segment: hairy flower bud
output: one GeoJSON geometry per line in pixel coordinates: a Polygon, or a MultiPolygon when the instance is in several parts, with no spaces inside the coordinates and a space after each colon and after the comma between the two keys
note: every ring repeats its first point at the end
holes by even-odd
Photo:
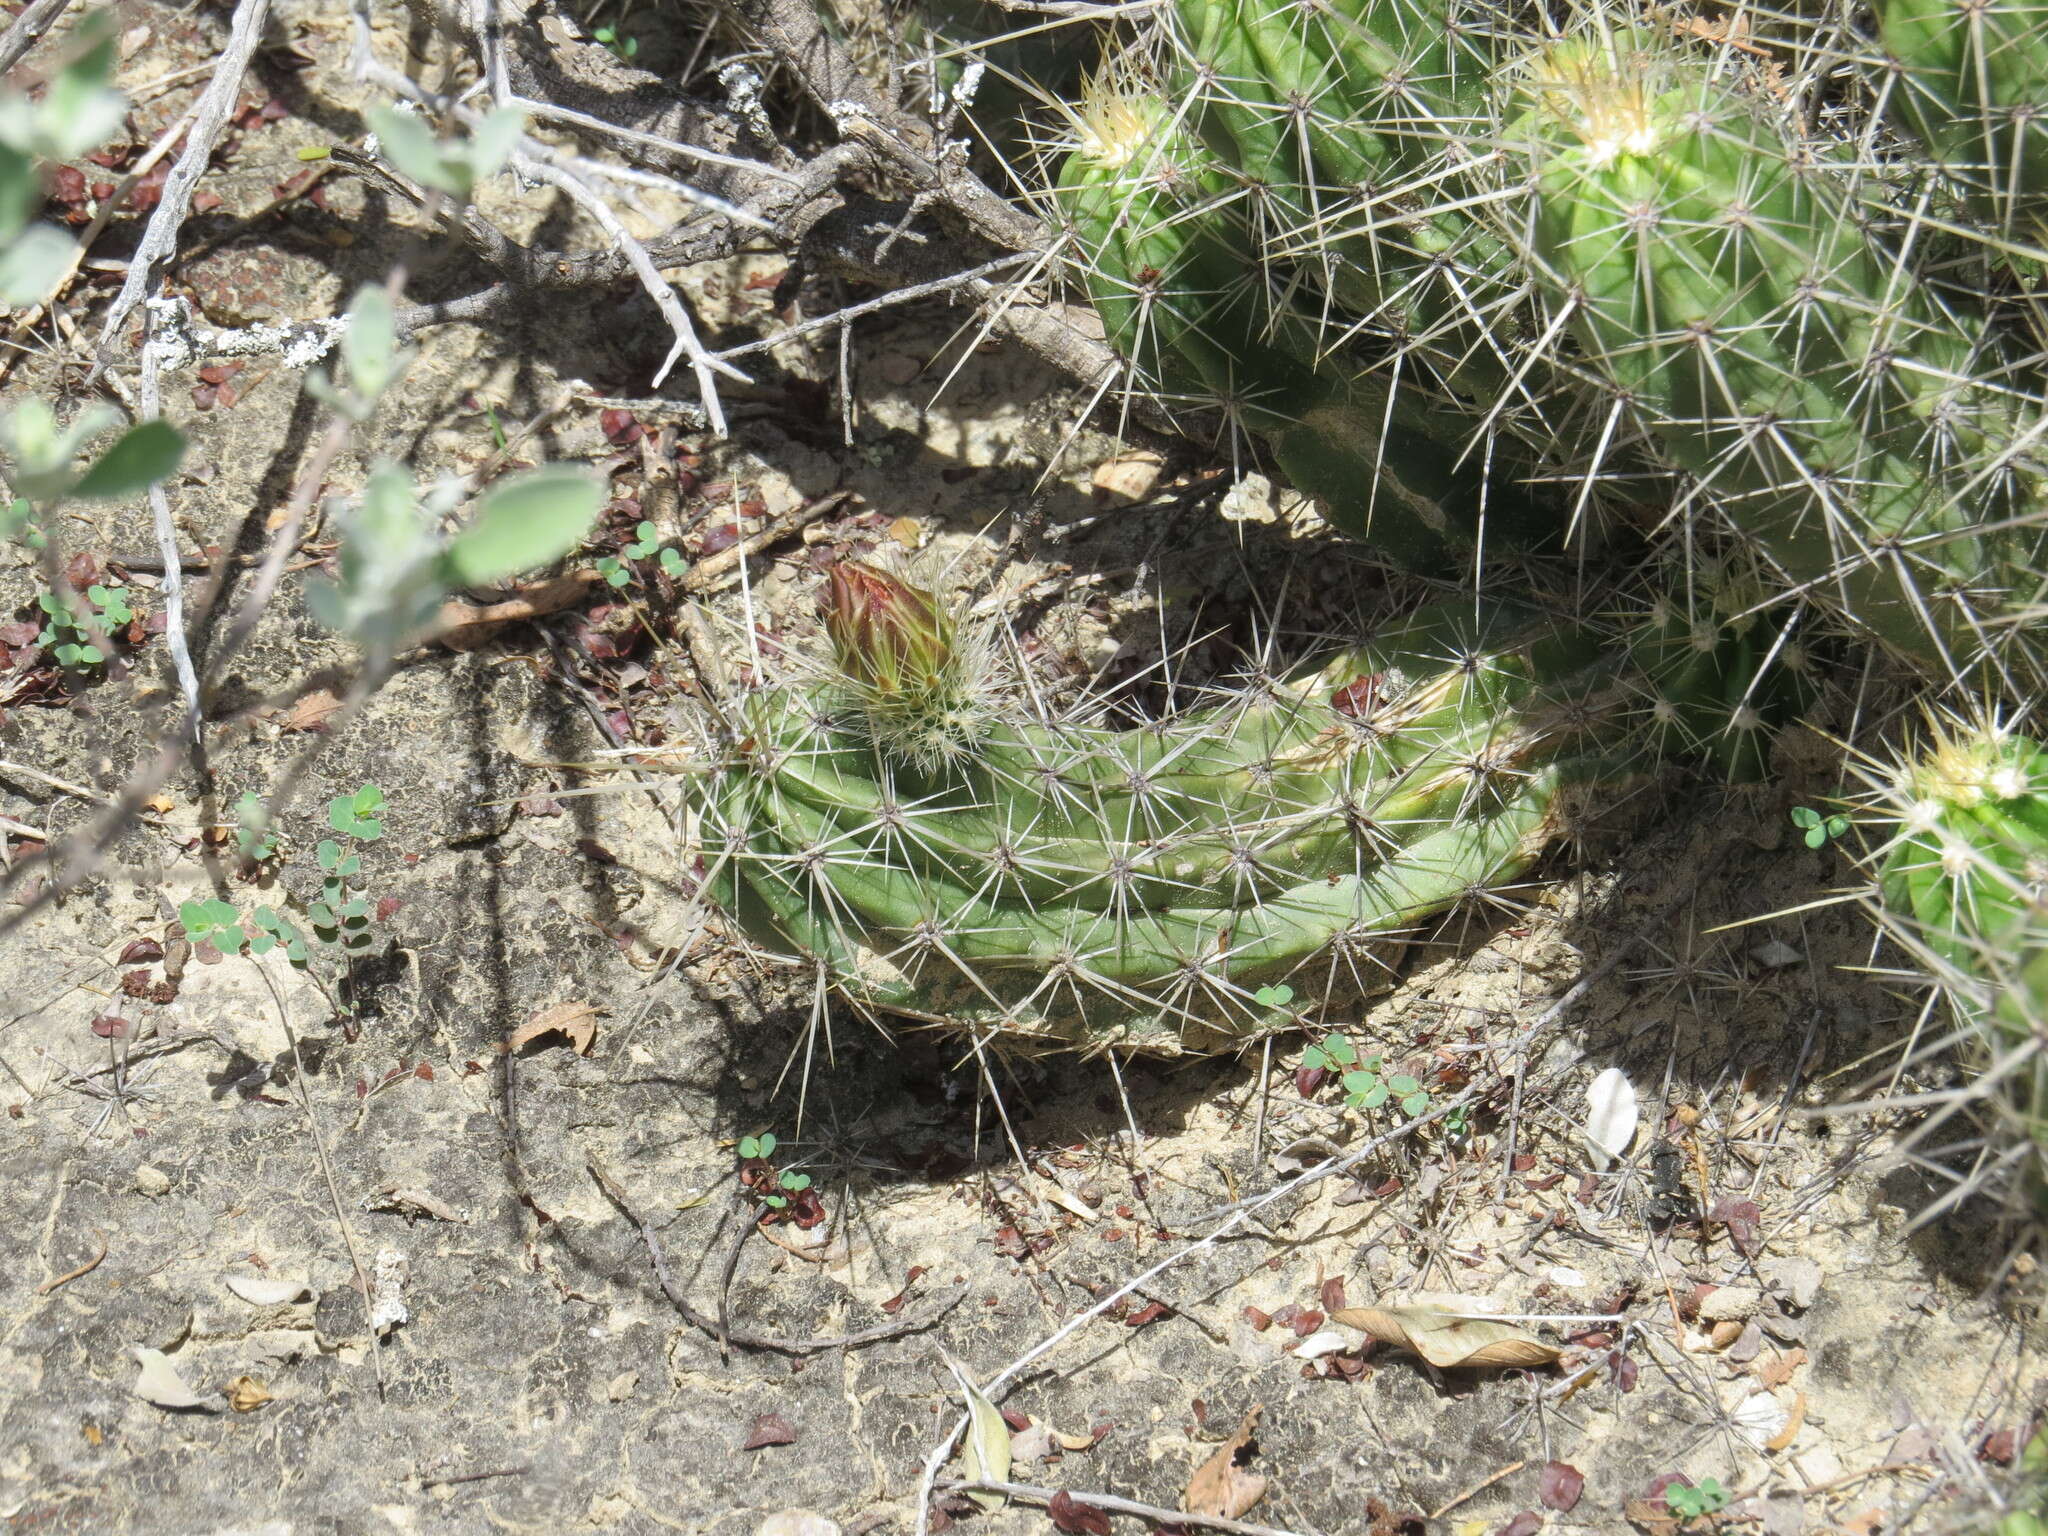
{"type": "Polygon", "coordinates": [[[954,624],[934,596],[872,566],[845,560],[829,569],[822,606],[824,621],[840,672],[848,682],[879,697],[895,700],[927,696],[944,689],[954,652],[954,624]]]}
{"type": "Polygon", "coordinates": [[[963,758],[984,734],[997,688],[984,633],[962,625],[938,596],[873,566],[847,561],[831,567],[820,604],[841,687],[867,734],[888,753],[928,770],[963,758]]]}

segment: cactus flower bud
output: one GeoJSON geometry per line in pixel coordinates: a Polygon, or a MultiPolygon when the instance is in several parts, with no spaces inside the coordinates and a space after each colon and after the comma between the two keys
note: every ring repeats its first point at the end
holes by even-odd
{"type": "Polygon", "coordinates": [[[880,697],[900,700],[943,690],[954,651],[954,624],[934,596],[872,566],[846,560],[831,567],[822,604],[823,618],[840,672],[849,682],[880,697]]]}
{"type": "Polygon", "coordinates": [[[831,567],[821,602],[822,618],[833,648],[838,683],[866,732],[886,753],[927,770],[961,759],[984,734],[997,693],[984,635],[965,628],[939,597],[871,565],[848,561],[831,567]]]}

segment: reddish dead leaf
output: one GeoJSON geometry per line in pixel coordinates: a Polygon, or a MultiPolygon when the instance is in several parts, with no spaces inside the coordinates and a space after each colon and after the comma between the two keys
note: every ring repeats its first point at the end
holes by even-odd
{"type": "Polygon", "coordinates": [[[434,1081],[435,1074],[430,1064],[422,1061],[414,1070],[414,1076],[421,1081],[434,1081]]]}
{"type": "Polygon", "coordinates": [[[507,1052],[515,1052],[539,1037],[551,1033],[562,1033],[579,1054],[588,1055],[594,1041],[597,1020],[603,1010],[582,1001],[566,1001],[535,1012],[508,1037],[503,1048],[507,1052]]]}
{"type": "Polygon", "coordinates": [[[210,189],[201,188],[193,194],[192,205],[194,211],[202,214],[211,212],[223,206],[224,200],[220,194],[210,189]]]}
{"type": "Polygon", "coordinates": [[[1610,1378],[1619,1391],[1625,1394],[1632,1392],[1636,1387],[1639,1375],[1639,1368],[1633,1360],[1617,1350],[1609,1356],[1610,1378]]]}
{"type": "Polygon", "coordinates": [[[740,527],[734,523],[721,523],[701,533],[695,541],[697,555],[706,556],[720,552],[738,542],[740,537],[740,527]]]}
{"type": "Polygon", "coordinates": [[[747,1438],[741,1449],[747,1451],[794,1443],[797,1437],[793,1428],[779,1415],[771,1412],[758,1415],[754,1420],[747,1438]]]}
{"type": "Polygon", "coordinates": [[[1098,1507],[1077,1501],[1065,1490],[1060,1490],[1048,1501],[1047,1508],[1055,1528],[1068,1536],[1111,1536],[1111,1526],[1108,1513],[1098,1507]]]}
{"type": "Polygon", "coordinates": [[[130,941],[120,953],[117,963],[124,965],[144,965],[163,960],[164,952],[162,945],[156,939],[144,937],[130,941]]]}
{"type": "Polygon", "coordinates": [[[1255,1434],[1263,1406],[1255,1403],[1245,1414],[1238,1431],[1196,1470],[1186,1489],[1182,1507],[1189,1513],[1238,1520],[1260,1500],[1267,1488],[1266,1476],[1249,1471],[1246,1465],[1256,1453],[1255,1434]]]}
{"type": "Polygon", "coordinates": [[[98,1037],[108,1039],[120,1039],[128,1037],[132,1027],[126,1019],[116,1016],[98,1016],[92,1021],[91,1030],[98,1037]]]}
{"type": "Polygon", "coordinates": [[[1295,1069],[1295,1083],[1299,1097],[1306,1099],[1312,1098],[1322,1085],[1331,1075],[1326,1069],[1303,1067],[1295,1069]]]}
{"type": "Polygon", "coordinates": [[[600,413],[600,428],[607,440],[616,445],[627,445],[637,441],[645,435],[645,430],[635,418],[631,411],[619,408],[607,408],[600,413]]]}
{"type": "Polygon", "coordinates": [[[1319,1289],[1319,1299],[1322,1309],[1326,1312],[1334,1312],[1345,1308],[1347,1304],[1345,1282],[1342,1276],[1333,1276],[1325,1279],[1319,1289]]]}
{"type": "Polygon", "coordinates": [[[1988,1434],[1981,1442],[1977,1453],[1980,1461],[2002,1466],[2010,1465],[2017,1452],[2017,1435],[2013,1429],[2007,1428],[1988,1434]]]}
{"type": "Polygon", "coordinates": [[[1582,1495],[1585,1481],[1582,1473],[1569,1464],[1554,1460],[1546,1463],[1542,1470],[1539,1481],[1539,1500],[1545,1508],[1567,1513],[1576,1506],[1582,1495]]]}
{"type": "Polygon", "coordinates": [[[1264,1332],[1272,1326],[1275,1318],[1255,1306],[1246,1305],[1243,1309],[1243,1317],[1256,1332],[1264,1332]]]}
{"type": "Polygon", "coordinates": [[[1324,1313],[1312,1309],[1298,1312],[1289,1325],[1297,1337],[1306,1338],[1321,1328],[1326,1319],[1324,1313]]]}
{"type": "Polygon", "coordinates": [[[1133,1328],[1141,1327],[1171,1315],[1171,1309],[1162,1303],[1154,1301],[1125,1319],[1125,1326],[1133,1328]]]}
{"type": "Polygon", "coordinates": [[[1501,1528],[1499,1536],[1532,1536],[1543,1528],[1543,1517],[1536,1512],[1529,1509],[1520,1512],[1501,1528]]]}
{"type": "Polygon", "coordinates": [[[1760,1208],[1755,1201],[1730,1198],[1718,1202],[1709,1213],[1709,1218],[1726,1226],[1731,1243],[1744,1257],[1753,1257],[1759,1246],[1760,1208]]]}
{"type": "Polygon", "coordinates": [[[1378,709],[1381,701],[1381,688],[1385,680],[1385,674],[1374,673],[1355,680],[1334,692],[1331,702],[1337,712],[1351,718],[1361,719],[1369,717],[1378,709]]]}
{"type": "Polygon", "coordinates": [[[378,899],[375,906],[375,919],[380,922],[386,921],[402,908],[403,902],[399,898],[387,896],[378,899]]]}

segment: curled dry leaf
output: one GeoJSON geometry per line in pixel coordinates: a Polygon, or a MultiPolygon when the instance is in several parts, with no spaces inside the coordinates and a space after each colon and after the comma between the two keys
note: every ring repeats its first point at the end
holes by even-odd
{"type": "Polygon", "coordinates": [[[263,1277],[229,1274],[224,1277],[225,1286],[240,1299],[257,1306],[272,1306],[293,1303],[309,1294],[308,1282],[280,1277],[263,1277]]]}
{"type": "Polygon", "coordinates": [[[248,1375],[242,1375],[229,1382],[225,1390],[228,1402],[236,1413],[249,1413],[273,1401],[273,1397],[262,1382],[248,1375]]]}
{"type": "Polygon", "coordinates": [[[1625,1074],[1618,1068],[1608,1068],[1598,1075],[1589,1089],[1586,1119],[1582,1128],[1584,1136],[1598,1157],[1602,1168],[1610,1167],[1625,1154],[1637,1131],[1639,1116],[1636,1092],[1625,1074]]]}
{"type": "MultiPolygon", "coordinates": [[[[962,1451],[964,1479],[975,1482],[1008,1482],[1013,1458],[1011,1432],[1002,1413],[979,1389],[961,1362],[942,1350],[942,1358],[955,1379],[969,1410],[970,1420],[962,1451]]],[[[1006,1495],[984,1491],[971,1491],[970,1496],[986,1511],[1004,1506],[1006,1495]]]]}
{"type": "Polygon", "coordinates": [[[1107,1512],[1096,1506],[1076,1500],[1065,1490],[1059,1490],[1048,1502],[1047,1509],[1055,1529],[1067,1536],[1112,1536],[1112,1527],[1107,1512]]]}
{"type": "Polygon", "coordinates": [[[542,1035],[558,1032],[565,1036],[579,1054],[588,1055],[594,1042],[596,1023],[603,1010],[586,1002],[570,1001],[555,1004],[533,1014],[506,1039],[505,1052],[516,1052],[542,1035]]]}
{"type": "Polygon", "coordinates": [[[214,1409],[214,1404],[209,1398],[196,1393],[183,1381],[175,1366],[163,1352],[142,1346],[133,1351],[141,1368],[133,1388],[135,1394],[155,1406],[171,1410],[214,1409]]]}
{"type": "Polygon", "coordinates": [[[1247,1410],[1236,1433],[1193,1473],[1182,1504],[1187,1513],[1238,1520],[1257,1503],[1267,1489],[1267,1477],[1247,1469],[1245,1464],[1255,1452],[1255,1434],[1264,1405],[1254,1404],[1247,1410]]]}
{"type": "Polygon", "coordinates": [[[1362,1330],[1377,1341],[1413,1352],[1438,1369],[1538,1368],[1554,1364],[1563,1351],[1520,1328],[1488,1317],[1466,1315],[1426,1306],[1345,1308],[1330,1315],[1334,1321],[1362,1330]]]}

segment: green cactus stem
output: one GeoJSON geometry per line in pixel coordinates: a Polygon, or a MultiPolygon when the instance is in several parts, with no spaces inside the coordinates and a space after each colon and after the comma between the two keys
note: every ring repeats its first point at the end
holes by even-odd
{"type": "MultiPolygon", "coordinates": [[[[880,726],[867,712],[873,693],[832,680],[759,690],[735,707],[734,743],[700,792],[704,847],[718,869],[712,893],[731,921],[773,951],[807,958],[857,1008],[981,1031],[1007,1045],[1176,1052],[1223,1050],[1299,1020],[1291,990],[1330,1009],[1378,988],[1390,949],[1423,920],[1521,877],[1593,800],[1613,796],[1648,764],[1645,701],[1701,684],[1696,653],[1650,656],[1647,671],[1582,627],[1524,609],[1448,604],[1424,610],[1312,670],[1143,729],[1113,730],[1083,721],[1044,724],[992,709],[963,751],[924,759],[901,751],[903,695],[886,699],[880,726]]],[[[828,585],[825,599],[839,676],[887,671],[905,644],[943,671],[947,658],[929,650],[943,607],[896,578],[864,568],[828,585]],[[915,639],[860,610],[878,603],[917,626],[915,639]]]]}
{"type": "Polygon", "coordinates": [[[1539,51],[1525,74],[1533,106],[1508,130],[1509,174],[1533,177],[1534,216],[1503,236],[1534,235],[1529,257],[1565,308],[1586,361],[1631,405],[1665,455],[1696,478],[1701,499],[1754,542],[1785,579],[1907,656],[1954,676],[2007,639],[1992,632],[2025,575],[2040,533],[2008,525],[2038,494],[2039,472],[2015,398],[1995,385],[1998,360],[1970,317],[1943,309],[1860,225],[1848,184],[1753,101],[1665,42],[1624,33],[1568,39],[1539,51]]]}
{"type": "Polygon", "coordinates": [[[1433,414],[1342,356],[1325,355],[1316,321],[1275,290],[1248,215],[1244,181],[1201,143],[1161,97],[1107,73],[1093,82],[1077,115],[1076,146],[1063,165],[1058,191],[1074,258],[1106,329],[1143,386],[1167,396],[1222,402],[1238,426],[1258,438],[1297,488],[1322,500],[1335,525],[1405,566],[1443,572],[1492,531],[1518,544],[1558,529],[1554,511],[1509,478],[1465,458],[1461,424],[1433,414]]]}
{"type": "Polygon", "coordinates": [[[1972,211],[2001,237],[2039,242],[2048,237],[2048,76],[2048,0],[1878,0],[1873,8],[1881,43],[1896,74],[1890,83],[1890,111],[1921,143],[1933,161],[1964,189],[1972,211]]]}

